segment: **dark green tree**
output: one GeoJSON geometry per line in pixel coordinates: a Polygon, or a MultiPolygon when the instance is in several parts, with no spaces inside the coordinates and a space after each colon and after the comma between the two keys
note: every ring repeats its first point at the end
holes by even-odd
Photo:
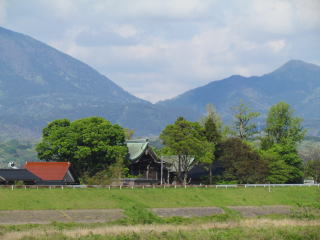
{"type": "Polygon", "coordinates": [[[205,153],[201,160],[201,162],[207,165],[208,170],[209,174],[209,184],[212,184],[212,169],[214,161],[216,158],[216,148],[217,144],[221,141],[222,135],[222,124],[220,118],[212,105],[208,105],[207,108],[207,115],[200,120],[202,121],[200,121],[204,128],[204,132],[206,140],[205,147],[205,153]]]}
{"type": "Polygon", "coordinates": [[[264,159],[260,157],[259,153],[256,151],[249,145],[239,138],[229,138],[221,143],[219,156],[218,161],[221,168],[222,166],[222,180],[229,182],[235,182],[243,184],[248,183],[262,183],[266,182],[267,168],[266,163],[264,159]]]}
{"type": "Polygon", "coordinates": [[[41,160],[52,161],[70,161],[77,172],[81,177],[85,174],[92,176],[98,172],[106,169],[111,165],[116,163],[117,159],[124,159],[128,151],[125,142],[125,136],[123,128],[116,124],[112,124],[103,118],[97,117],[90,117],[70,122],[69,120],[65,119],[56,120],[48,124],[46,128],[43,129],[43,134],[42,141],[36,145],[36,149],[38,156],[41,160]]]}
{"type": "Polygon", "coordinates": [[[177,172],[178,182],[186,184],[187,182],[187,177],[190,170],[195,161],[191,161],[192,158],[199,159],[203,156],[204,152],[204,146],[205,138],[203,129],[199,123],[187,121],[182,117],[178,117],[174,124],[167,125],[160,135],[160,138],[165,146],[168,150],[170,154],[177,155],[178,157],[178,162],[177,172]]]}
{"type": "Polygon", "coordinates": [[[240,139],[247,140],[257,133],[258,133],[256,124],[251,121],[256,118],[261,114],[257,112],[254,112],[245,104],[241,102],[239,105],[233,107],[232,109],[234,113],[234,127],[235,136],[239,137],[240,139]]]}

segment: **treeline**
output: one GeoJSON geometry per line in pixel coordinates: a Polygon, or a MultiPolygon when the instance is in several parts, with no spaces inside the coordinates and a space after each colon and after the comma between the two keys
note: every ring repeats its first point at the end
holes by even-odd
{"type": "MultiPolygon", "coordinates": [[[[233,108],[234,116],[234,121],[232,126],[225,125],[215,110],[213,106],[208,106],[206,115],[199,122],[192,122],[180,117],[172,124],[167,125],[160,135],[163,147],[155,150],[159,155],[173,155],[178,156],[176,180],[181,183],[188,183],[190,170],[196,165],[200,166],[207,171],[203,178],[203,183],[301,183],[305,177],[313,177],[315,181],[320,181],[320,154],[312,156],[298,154],[298,145],[304,138],[306,131],[301,125],[302,120],[294,116],[293,111],[288,104],[281,102],[271,107],[267,116],[264,129],[258,129],[255,121],[259,114],[242,103],[233,108]]],[[[128,174],[128,169],[130,165],[128,161],[128,151],[125,141],[133,135],[133,131],[112,123],[103,118],[97,117],[91,117],[72,121],[65,119],[56,120],[50,123],[43,129],[41,142],[36,145],[36,149],[39,159],[47,161],[67,161],[71,162],[83,183],[105,184],[112,179],[124,177],[135,177],[128,174]]]]}
{"type": "MultiPolygon", "coordinates": [[[[160,135],[165,147],[161,150],[163,154],[169,154],[178,155],[179,159],[180,171],[178,171],[178,181],[186,183],[188,174],[191,168],[189,159],[192,156],[196,158],[200,164],[208,169],[208,175],[206,180],[211,183],[302,183],[304,176],[304,165],[302,160],[298,153],[297,146],[304,138],[306,132],[301,125],[302,120],[293,115],[293,111],[287,103],[280,102],[269,109],[265,124],[265,128],[259,131],[254,120],[261,114],[253,111],[243,103],[233,108],[234,114],[234,119],[233,126],[227,126],[223,124],[219,116],[211,105],[208,107],[207,114],[200,122],[191,122],[181,117],[177,119],[175,123],[167,126],[160,135]]],[[[319,179],[319,159],[312,161],[313,166],[308,166],[309,169],[317,168],[318,170],[314,171],[308,172],[315,180],[319,179]]]]}
{"type": "Polygon", "coordinates": [[[24,165],[26,161],[36,161],[37,159],[37,155],[34,149],[34,145],[32,142],[24,141],[13,140],[9,140],[9,141],[0,142],[0,168],[4,168],[8,167],[8,163],[13,161],[16,165],[16,166],[20,167],[24,165]]]}

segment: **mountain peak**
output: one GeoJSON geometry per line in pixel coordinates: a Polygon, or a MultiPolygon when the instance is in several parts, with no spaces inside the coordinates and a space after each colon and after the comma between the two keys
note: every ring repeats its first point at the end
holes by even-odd
{"type": "Polygon", "coordinates": [[[271,73],[283,73],[296,71],[307,70],[313,70],[320,69],[320,67],[317,65],[305,62],[301,60],[300,60],[292,59],[294,60],[289,60],[288,62],[281,66],[273,72],[271,73]]]}

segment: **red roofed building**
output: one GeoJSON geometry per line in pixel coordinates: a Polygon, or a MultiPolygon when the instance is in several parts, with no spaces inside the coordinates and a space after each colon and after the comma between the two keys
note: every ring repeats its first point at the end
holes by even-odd
{"type": "Polygon", "coordinates": [[[58,185],[67,184],[75,184],[78,182],[77,181],[72,173],[71,168],[71,163],[67,162],[27,162],[24,167],[26,169],[42,180],[37,184],[43,184],[45,185],[50,184],[50,185],[54,184],[58,185]]]}

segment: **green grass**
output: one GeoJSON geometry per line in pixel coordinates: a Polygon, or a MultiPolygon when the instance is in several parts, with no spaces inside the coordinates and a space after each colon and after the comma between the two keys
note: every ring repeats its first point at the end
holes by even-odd
{"type": "Polygon", "coordinates": [[[267,188],[258,188],[216,189],[143,189],[110,189],[112,190],[104,189],[39,189],[14,189],[13,191],[9,189],[0,189],[0,210],[29,210],[62,209],[109,209],[118,208],[127,209],[133,206],[139,206],[143,208],[180,207],[184,207],[191,206],[195,207],[200,206],[218,206],[222,207],[236,205],[251,205],[255,206],[264,205],[280,205],[303,206],[311,206],[320,207],[320,188],[314,187],[281,187],[272,189],[269,193],[267,188]]]}
{"type": "Polygon", "coordinates": [[[264,205],[280,205],[303,206],[311,206],[320,207],[320,188],[314,187],[281,187],[277,188],[273,188],[269,193],[267,188],[258,188],[216,189],[134,189],[109,189],[51,189],[53,190],[45,189],[14,189],[13,191],[9,189],[0,189],[0,210],[29,210],[62,209],[108,209],[119,208],[126,209],[136,205],[146,208],[174,207],[201,206],[218,206],[222,207],[236,205],[251,205],[255,206],[264,205]]]}

